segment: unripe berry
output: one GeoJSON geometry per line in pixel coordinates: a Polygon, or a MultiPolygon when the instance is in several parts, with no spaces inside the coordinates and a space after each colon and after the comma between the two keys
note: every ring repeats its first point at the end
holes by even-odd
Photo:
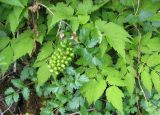
{"type": "Polygon", "coordinates": [[[67,66],[69,62],[67,61],[64,62],[67,66]]]}
{"type": "Polygon", "coordinates": [[[70,57],[66,59],[69,61],[71,61],[73,59],[70,57]]]}
{"type": "Polygon", "coordinates": [[[63,64],[61,64],[61,67],[64,68],[66,66],[63,64]]]}
{"type": "Polygon", "coordinates": [[[62,73],[67,65],[68,67],[68,65],[71,61],[74,56],[74,54],[72,50],[73,50],[72,45],[72,43],[67,41],[66,39],[64,40],[61,42],[60,41],[60,46],[56,49],[55,50],[51,57],[49,61],[49,66],[48,64],[49,71],[55,73],[53,74],[58,75],[61,71],[62,73]]]}
{"type": "Polygon", "coordinates": [[[74,53],[70,53],[70,56],[73,57],[74,55],[74,53]]]}
{"type": "Polygon", "coordinates": [[[60,73],[57,71],[55,71],[55,74],[58,75],[60,73]]]}
{"type": "Polygon", "coordinates": [[[49,66],[48,64],[48,68],[51,68],[50,64],[49,66]]]}
{"type": "Polygon", "coordinates": [[[52,73],[54,71],[51,69],[48,70],[52,73]]]}

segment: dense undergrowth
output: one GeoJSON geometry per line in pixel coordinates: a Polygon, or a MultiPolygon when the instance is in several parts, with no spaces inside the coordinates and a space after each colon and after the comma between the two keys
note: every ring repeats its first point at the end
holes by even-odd
{"type": "Polygon", "coordinates": [[[160,0],[0,0],[0,88],[0,112],[7,115],[18,114],[65,115],[124,115],[160,115],[160,109],[160,34],[160,0]]]}

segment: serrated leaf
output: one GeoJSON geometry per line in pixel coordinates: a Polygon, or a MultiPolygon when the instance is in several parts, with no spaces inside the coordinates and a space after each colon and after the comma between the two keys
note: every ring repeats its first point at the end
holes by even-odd
{"type": "Polygon", "coordinates": [[[52,44],[52,42],[48,42],[44,44],[39,53],[37,57],[36,62],[41,61],[45,59],[49,56],[50,56],[53,51],[52,44]]]}
{"type": "Polygon", "coordinates": [[[92,79],[81,87],[80,91],[82,94],[87,100],[89,104],[95,103],[97,99],[101,98],[100,97],[103,93],[106,87],[106,83],[105,80],[104,80],[101,78],[97,78],[97,80],[93,79],[92,79]]]}
{"type": "Polygon", "coordinates": [[[24,87],[22,91],[22,94],[25,100],[28,100],[30,95],[30,91],[28,87],[24,87]]]}
{"type": "Polygon", "coordinates": [[[72,18],[70,22],[70,24],[72,28],[73,32],[75,32],[75,34],[78,29],[79,25],[79,23],[78,18],[72,18]]]}
{"type": "Polygon", "coordinates": [[[155,66],[159,64],[160,64],[160,55],[156,53],[154,54],[153,54],[150,56],[149,57],[146,62],[149,67],[155,66]]]}
{"type": "Polygon", "coordinates": [[[10,87],[5,91],[5,95],[9,95],[6,97],[5,96],[5,101],[8,106],[9,106],[14,102],[13,97],[14,92],[15,93],[14,89],[11,87],[10,87]]]}
{"type": "Polygon", "coordinates": [[[18,37],[20,38],[14,39],[13,40],[11,44],[12,47],[14,52],[14,60],[13,58],[14,61],[19,58],[27,54],[27,52],[30,56],[31,55],[33,47],[33,41],[31,37],[31,32],[29,31],[27,31],[23,33],[18,37]]]}
{"type": "Polygon", "coordinates": [[[157,72],[153,70],[151,73],[152,83],[153,81],[154,86],[158,93],[160,93],[160,76],[156,73],[157,72]]]}
{"type": "Polygon", "coordinates": [[[7,95],[11,94],[15,92],[13,88],[11,87],[10,87],[5,91],[5,95],[7,95]]]}
{"type": "Polygon", "coordinates": [[[27,67],[24,67],[22,71],[21,72],[20,76],[21,80],[26,80],[29,76],[29,69],[31,68],[27,67]]]}
{"type": "Polygon", "coordinates": [[[24,87],[24,83],[19,79],[14,79],[11,81],[14,86],[20,89],[22,89],[24,87]]]}
{"type": "Polygon", "coordinates": [[[42,64],[44,65],[41,65],[37,72],[38,84],[39,85],[41,86],[50,78],[51,74],[50,72],[47,64],[42,64]]]}
{"type": "Polygon", "coordinates": [[[114,86],[109,86],[111,87],[107,88],[106,93],[106,97],[109,102],[119,111],[122,113],[123,113],[123,108],[122,99],[124,96],[124,95],[120,89],[118,87],[114,86]]]}
{"type": "Polygon", "coordinates": [[[0,50],[1,50],[7,46],[10,41],[11,40],[7,37],[3,38],[0,38],[0,50]]]}
{"type": "Polygon", "coordinates": [[[81,97],[75,97],[70,101],[69,101],[68,105],[71,110],[77,109],[79,107],[81,107],[79,106],[84,104],[84,99],[81,97]]]}
{"type": "Polygon", "coordinates": [[[8,95],[10,96],[5,97],[5,101],[8,106],[10,106],[14,101],[12,97],[12,95],[8,95]]]}
{"type": "Polygon", "coordinates": [[[3,52],[0,52],[0,70],[2,73],[3,74],[4,74],[12,62],[13,56],[13,51],[11,47],[9,46],[7,47],[6,48],[1,51],[3,52]]]}
{"type": "Polygon", "coordinates": [[[20,16],[23,10],[23,8],[19,7],[14,7],[13,11],[9,14],[8,19],[10,26],[11,31],[13,34],[16,30],[16,29],[18,26],[20,22],[21,21],[20,16]]]}
{"type": "Polygon", "coordinates": [[[125,58],[125,46],[126,42],[129,42],[128,36],[129,37],[131,36],[126,32],[128,31],[126,31],[120,26],[112,22],[107,23],[105,26],[104,24],[105,28],[104,30],[103,30],[105,34],[107,40],[110,45],[124,58],[125,58]]]}
{"type": "Polygon", "coordinates": [[[89,52],[88,51],[86,48],[82,48],[84,49],[81,49],[81,54],[86,61],[91,62],[91,61],[93,58],[92,59],[92,54],[89,52]]]}
{"type": "Polygon", "coordinates": [[[157,37],[155,37],[151,39],[146,43],[148,44],[146,44],[151,51],[155,51],[160,52],[160,46],[159,48],[160,44],[160,39],[157,37]]]}
{"type": "Polygon", "coordinates": [[[126,87],[130,95],[132,95],[135,88],[135,79],[133,75],[131,73],[127,73],[127,75],[125,77],[125,81],[126,87]]]}
{"type": "Polygon", "coordinates": [[[67,5],[63,3],[59,3],[55,6],[57,7],[53,6],[52,8],[54,11],[54,15],[49,14],[48,17],[48,22],[47,23],[48,27],[48,31],[50,31],[56,23],[62,20],[67,19],[68,20],[72,18],[70,17],[73,17],[74,10],[71,6],[67,6],[67,5]],[[65,10],[65,14],[64,12],[65,10]]]}
{"type": "Polygon", "coordinates": [[[115,69],[110,67],[106,67],[105,70],[106,68],[107,81],[110,85],[123,86],[125,86],[125,81],[120,78],[122,77],[120,72],[119,71],[115,69]]]}
{"type": "Polygon", "coordinates": [[[87,68],[85,72],[85,73],[87,77],[92,78],[96,77],[96,76],[98,73],[98,71],[96,67],[94,68],[87,68]]]}
{"type": "Polygon", "coordinates": [[[151,75],[150,75],[148,70],[146,69],[145,68],[143,72],[142,70],[141,76],[141,80],[145,88],[151,93],[152,86],[151,75]]]}
{"type": "Polygon", "coordinates": [[[102,61],[96,57],[94,56],[92,59],[92,63],[96,66],[98,66],[102,65],[102,61]]]}
{"type": "Polygon", "coordinates": [[[98,39],[90,39],[92,40],[88,40],[87,48],[88,46],[88,48],[92,48],[96,46],[99,41],[98,39]]]}
{"type": "Polygon", "coordinates": [[[90,18],[90,16],[86,15],[78,15],[78,20],[80,24],[84,24],[88,22],[90,18]]]}
{"type": "Polygon", "coordinates": [[[24,7],[21,3],[20,0],[0,0],[0,2],[11,5],[15,6],[24,7]]]}
{"type": "Polygon", "coordinates": [[[19,94],[15,92],[13,95],[13,98],[14,102],[18,102],[19,96],[19,94]]]}
{"type": "Polygon", "coordinates": [[[78,4],[77,9],[77,14],[86,15],[91,13],[91,10],[93,6],[93,1],[91,0],[83,0],[83,2],[78,4]]]}

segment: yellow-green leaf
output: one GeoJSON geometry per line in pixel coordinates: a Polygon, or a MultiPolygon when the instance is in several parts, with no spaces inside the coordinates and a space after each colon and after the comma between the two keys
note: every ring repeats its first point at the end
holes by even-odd
{"type": "Polygon", "coordinates": [[[48,66],[47,64],[42,64],[44,65],[40,65],[42,66],[38,69],[37,74],[38,81],[38,85],[42,86],[46,81],[50,78],[51,74],[49,71],[48,66]]]}
{"type": "Polygon", "coordinates": [[[123,113],[123,108],[122,99],[124,96],[124,95],[120,89],[118,87],[114,86],[109,86],[111,87],[107,88],[106,93],[106,97],[109,102],[119,111],[122,113],[123,113]]]}
{"type": "Polygon", "coordinates": [[[101,98],[100,97],[103,93],[106,87],[106,83],[105,80],[104,80],[101,78],[97,78],[97,80],[93,79],[90,80],[90,81],[83,85],[83,86],[80,90],[80,91],[82,94],[87,100],[89,104],[95,103],[97,99],[101,98]]]}
{"type": "Polygon", "coordinates": [[[152,81],[154,85],[154,86],[158,93],[160,93],[160,76],[156,73],[157,72],[153,70],[151,73],[152,81]]]}
{"type": "Polygon", "coordinates": [[[145,88],[151,93],[152,86],[151,75],[150,75],[148,70],[146,69],[145,68],[143,72],[142,70],[141,76],[141,80],[145,88]]]}

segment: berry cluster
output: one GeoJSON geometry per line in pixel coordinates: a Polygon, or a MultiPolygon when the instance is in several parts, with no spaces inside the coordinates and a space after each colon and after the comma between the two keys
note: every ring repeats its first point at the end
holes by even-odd
{"type": "Polygon", "coordinates": [[[69,64],[72,60],[74,56],[72,45],[72,43],[67,41],[68,40],[63,40],[58,47],[54,52],[51,57],[48,64],[49,71],[54,74],[57,75],[61,72],[63,72],[63,71],[69,64]]]}

